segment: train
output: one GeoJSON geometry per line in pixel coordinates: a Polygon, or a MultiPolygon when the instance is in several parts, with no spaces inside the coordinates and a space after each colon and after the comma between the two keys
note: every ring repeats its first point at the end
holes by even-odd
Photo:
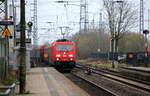
{"type": "Polygon", "coordinates": [[[41,61],[49,65],[54,67],[59,70],[70,70],[74,68],[76,64],[76,44],[73,42],[66,39],[60,39],[58,40],[57,40],[51,44],[49,45],[44,45],[40,46],[40,55],[41,61]]]}

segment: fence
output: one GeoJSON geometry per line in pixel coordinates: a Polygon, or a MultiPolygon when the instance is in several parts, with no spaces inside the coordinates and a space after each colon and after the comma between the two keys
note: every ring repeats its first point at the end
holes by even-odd
{"type": "Polygon", "coordinates": [[[118,61],[121,62],[119,61],[123,62],[122,61],[125,63],[132,64],[134,66],[143,66],[144,64],[148,64],[150,67],[150,52],[148,52],[148,56],[149,57],[145,58],[145,53],[143,52],[129,52],[125,53],[113,53],[115,54],[109,53],[110,54],[106,53],[95,53],[91,54],[92,59],[93,58],[106,59],[113,60],[113,59],[118,61]]]}
{"type": "Polygon", "coordinates": [[[16,84],[12,84],[11,86],[0,86],[0,96],[17,96],[15,94],[15,90],[16,84]],[[2,89],[2,93],[1,91],[2,89]]]}

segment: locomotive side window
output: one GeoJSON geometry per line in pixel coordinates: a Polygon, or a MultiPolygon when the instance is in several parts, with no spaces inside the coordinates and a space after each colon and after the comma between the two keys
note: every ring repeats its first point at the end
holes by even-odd
{"type": "Polygon", "coordinates": [[[71,45],[56,45],[56,50],[59,51],[71,51],[73,48],[73,46],[71,45]]]}

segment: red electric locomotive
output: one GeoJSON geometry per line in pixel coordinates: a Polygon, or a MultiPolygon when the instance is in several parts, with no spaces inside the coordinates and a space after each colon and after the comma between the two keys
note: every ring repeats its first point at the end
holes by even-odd
{"type": "Polygon", "coordinates": [[[53,43],[49,46],[44,45],[40,47],[41,59],[41,61],[45,63],[46,64],[50,64],[48,65],[53,66],[57,69],[62,70],[70,70],[75,67],[76,61],[75,63],[76,59],[76,47],[74,42],[64,39],[60,39],[53,43]]]}
{"type": "Polygon", "coordinates": [[[75,64],[76,58],[76,48],[75,43],[65,39],[60,39],[62,40],[57,40],[56,42],[52,43],[50,50],[51,48],[51,58],[54,65],[54,67],[56,67],[58,69],[64,69],[68,68],[70,69],[74,68],[76,63],[75,64]]]}

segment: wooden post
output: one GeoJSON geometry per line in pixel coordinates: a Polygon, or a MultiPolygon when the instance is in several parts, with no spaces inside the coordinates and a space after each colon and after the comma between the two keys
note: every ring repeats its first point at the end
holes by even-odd
{"type": "Polygon", "coordinates": [[[21,10],[20,14],[21,18],[20,23],[20,30],[21,30],[20,34],[21,32],[20,41],[21,39],[20,44],[20,68],[19,66],[20,72],[20,79],[19,77],[20,85],[20,90],[19,88],[20,94],[24,94],[26,91],[26,45],[25,41],[26,37],[25,32],[25,0],[20,0],[21,10]]]}

